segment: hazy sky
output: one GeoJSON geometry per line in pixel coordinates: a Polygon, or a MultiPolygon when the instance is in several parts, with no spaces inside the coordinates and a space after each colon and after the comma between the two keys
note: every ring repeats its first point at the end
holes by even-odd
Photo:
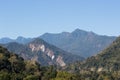
{"type": "Polygon", "coordinates": [[[65,31],[69,31],[70,32],[77,28],[88,31],[92,31],[98,34],[107,35],[117,36],[120,35],[120,0],[0,0],[0,38],[5,37],[16,38],[17,36],[32,37],[36,37],[43,34],[44,33],[48,32],[53,33],[57,33],[65,31]]]}

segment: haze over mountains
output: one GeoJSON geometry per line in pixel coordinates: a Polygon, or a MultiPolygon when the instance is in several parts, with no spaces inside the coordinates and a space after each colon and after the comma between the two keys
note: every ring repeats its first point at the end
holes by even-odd
{"type": "Polygon", "coordinates": [[[32,38],[25,38],[21,36],[17,37],[17,39],[12,39],[5,37],[0,39],[0,43],[4,44],[12,42],[15,42],[23,44],[27,43],[33,40],[32,38]]]}
{"type": "Polygon", "coordinates": [[[69,53],[54,46],[47,43],[43,40],[38,38],[34,39],[33,41],[28,43],[29,44],[22,44],[14,42],[9,43],[4,45],[4,47],[5,47],[10,51],[20,55],[22,55],[20,56],[27,60],[33,60],[39,62],[42,66],[49,65],[53,65],[64,66],[69,63],[71,63],[77,61],[81,61],[85,58],[69,53]]]}
{"type": "Polygon", "coordinates": [[[74,30],[73,32],[69,33],[70,32],[65,32],[57,34],[53,34],[47,33],[39,37],[41,38],[47,42],[56,46],[62,49],[72,53],[78,55],[82,56],[86,58],[96,54],[97,53],[102,50],[115,40],[115,37],[109,36],[98,35],[92,32],[89,32],[78,29],[74,30]]]}
{"type": "Polygon", "coordinates": [[[120,80],[120,0],[0,0],[0,80],[120,80]]]}
{"type": "MultiPolygon", "coordinates": [[[[56,34],[47,33],[44,34],[37,38],[40,38],[51,44],[56,46],[57,47],[66,51],[72,53],[76,55],[79,55],[86,58],[91,56],[95,55],[106,47],[115,40],[116,37],[110,36],[108,36],[98,35],[92,32],[85,31],[83,30],[78,29],[74,30],[74,31],[70,33],[71,32],[64,32],[56,34]]],[[[18,37],[17,39],[13,40],[14,39],[4,38],[0,39],[0,43],[4,43],[5,45],[5,43],[14,42],[25,44],[30,42],[34,40],[34,38],[30,38],[18,37]]]]}
{"type": "MultiPolygon", "coordinates": [[[[50,79],[57,80],[120,80],[120,37],[119,37],[115,40],[116,37],[105,36],[101,36],[96,34],[92,32],[87,32],[82,30],[76,29],[76,30],[70,33],[69,32],[65,32],[58,34],[53,34],[47,33],[37,38],[31,38],[27,39],[22,37],[18,37],[20,38],[15,40],[8,39],[10,40],[5,40],[7,41],[11,40],[10,42],[5,44],[0,44],[3,46],[7,48],[7,49],[4,48],[0,46],[0,79],[4,80],[9,79],[13,79],[13,78],[22,80],[23,78],[26,80],[30,80],[28,79],[34,80],[38,79],[39,80],[52,80],[50,79]],[[90,55],[89,51],[91,50],[95,51],[95,50],[99,52],[99,55],[97,52],[96,55],[92,54],[93,56],[88,57],[90,58],[85,59],[82,57],[77,55],[82,55],[80,54],[72,53],[66,51],[59,48],[58,47],[60,47],[63,45],[64,46],[68,45],[69,48],[78,48],[78,51],[82,51],[81,47],[85,47],[82,49],[86,48],[84,50],[91,49],[87,51],[90,55]],[[52,39],[57,45],[57,42],[62,42],[58,45],[60,46],[57,47],[53,45],[53,44],[48,41],[48,44],[45,40],[50,40],[52,43],[52,39]],[[39,64],[35,62],[37,61],[43,66],[45,66],[54,65],[49,68],[50,67],[45,67],[41,68],[39,64]],[[99,51],[103,49],[104,47],[104,50],[100,52],[99,51]],[[40,38],[44,38],[45,39],[44,40],[40,39],[40,38]],[[24,62],[23,58],[26,59],[24,62]],[[15,74],[15,77],[12,76],[15,74]],[[69,44],[71,45],[73,46],[69,46],[69,44]],[[12,53],[9,52],[10,50],[12,53]],[[17,54],[13,54],[13,53],[15,53],[17,54]],[[6,50],[8,49],[9,51],[6,50]]],[[[85,56],[87,55],[84,52],[85,56]]]]}

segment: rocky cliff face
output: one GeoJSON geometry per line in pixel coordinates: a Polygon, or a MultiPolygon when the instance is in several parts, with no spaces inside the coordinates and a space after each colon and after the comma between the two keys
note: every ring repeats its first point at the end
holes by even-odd
{"type": "Polygon", "coordinates": [[[40,39],[36,39],[31,42],[27,44],[26,44],[10,43],[5,45],[6,47],[7,48],[11,51],[20,55],[25,59],[33,60],[38,62],[42,65],[53,65],[64,66],[69,63],[75,62],[76,61],[80,61],[84,59],[85,58],[83,58],[79,56],[74,55],[70,53],[64,51],[52,45],[45,42],[44,40],[40,39]]]}
{"type": "Polygon", "coordinates": [[[59,65],[63,67],[64,66],[66,65],[64,61],[63,62],[63,57],[62,56],[58,56],[56,60],[56,61],[59,65]]]}
{"type": "Polygon", "coordinates": [[[32,52],[35,51],[40,51],[44,52],[45,51],[45,47],[42,43],[42,45],[35,44],[31,44],[30,43],[29,48],[31,48],[32,52]]]}
{"type": "MultiPolygon", "coordinates": [[[[41,51],[42,52],[47,56],[53,61],[55,59],[57,60],[55,60],[57,64],[61,66],[65,66],[66,65],[64,61],[63,62],[63,57],[59,55],[57,56],[55,56],[55,53],[51,50],[48,48],[46,48],[44,44],[35,44],[31,43],[33,44],[29,44],[29,48],[31,49],[33,53],[36,52],[41,51]],[[56,57],[58,58],[55,58],[56,57]]],[[[36,61],[38,61],[38,58],[35,58],[36,61]]],[[[49,64],[51,64],[50,61],[49,64]]]]}

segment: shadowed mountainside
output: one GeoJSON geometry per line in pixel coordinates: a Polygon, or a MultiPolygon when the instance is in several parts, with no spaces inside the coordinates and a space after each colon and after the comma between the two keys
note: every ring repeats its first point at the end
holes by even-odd
{"type": "Polygon", "coordinates": [[[69,63],[73,63],[72,62],[84,60],[84,58],[76,55],[74,55],[58,48],[52,45],[47,43],[43,40],[38,38],[35,39],[31,42],[27,44],[20,44],[15,42],[9,43],[4,45],[8,50],[18,54],[22,56],[24,59],[29,60],[34,60],[38,62],[42,65],[55,65],[64,66],[69,63]]]}
{"type": "Polygon", "coordinates": [[[98,35],[92,32],[89,32],[78,29],[76,29],[76,30],[70,33],[69,32],[65,32],[57,34],[55,34],[47,33],[39,37],[41,38],[47,42],[56,46],[64,50],[72,53],[78,55],[85,57],[85,58],[95,55],[102,50],[108,46],[114,41],[116,37],[104,36],[98,35]]]}

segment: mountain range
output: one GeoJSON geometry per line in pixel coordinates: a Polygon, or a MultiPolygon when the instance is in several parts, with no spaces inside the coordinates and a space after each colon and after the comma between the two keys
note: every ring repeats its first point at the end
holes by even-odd
{"type": "MultiPolygon", "coordinates": [[[[109,46],[97,54],[86,59],[74,54],[72,54],[61,49],[51,44],[50,44],[43,40],[39,38],[35,38],[25,43],[11,42],[4,44],[0,44],[5,47],[7,48],[4,48],[0,46],[0,80],[120,80],[120,37],[118,37],[118,38],[108,44],[109,46]],[[39,65],[47,66],[48,66],[49,67],[42,67],[39,65]],[[49,66],[47,65],[55,65],[53,66],[49,66]],[[56,65],[58,66],[60,67],[56,67],[56,65]]],[[[80,34],[80,33],[85,35],[84,31],[82,32],[78,32],[79,31],[77,28],[77,33],[75,32],[77,35],[75,37],[79,36],[78,33],[80,34]]],[[[87,40],[90,41],[93,39],[96,39],[99,43],[99,39],[101,39],[102,38],[97,38],[97,39],[92,37],[87,40]]],[[[92,36],[94,34],[94,36],[97,34],[93,33],[92,31],[92,36]]],[[[105,39],[103,40],[109,41],[109,39],[105,39]]],[[[103,39],[103,37],[106,38],[106,36],[101,36],[103,39]]],[[[68,33],[70,34],[74,33],[73,31],[72,33],[68,33]]],[[[63,33],[66,34],[66,32],[63,33]]],[[[90,33],[91,33],[91,32],[87,32],[90,33]]],[[[101,44],[103,43],[102,41],[101,44]]]]}
{"type": "Polygon", "coordinates": [[[116,37],[108,36],[106,36],[98,35],[92,32],[89,32],[78,29],[74,30],[73,32],[69,33],[70,32],[65,32],[57,34],[53,34],[47,33],[39,37],[41,38],[47,42],[56,46],[68,52],[70,52],[74,54],[79,55],[86,58],[97,54],[98,53],[110,44],[116,39],[116,37]]]}
{"type": "MultiPolygon", "coordinates": [[[[55,66],[41,67],[40,64],[37,63],[35,59],[28,60],[24,60],[23,58],[16,54],[14,54],[8,51],[7,49],[0,46],[0,80],[120,80],[120,43],[120,37],[117,38],[117,39],[110,44],[110,46],[105,49],[95,56],[90,57],[83,61],[82,62],[78,61],[71,64],[67,64],[64,68],[63,65],[61,69],[56,69],[55,66]]],[[[28,48],[32,50],[30,51],[35,51],[33,54],[38,51],[41,50],[41,52],[44,52],[45,50],[43,46],[50,49],[52,45],[50,45],[43,40],[39,39],[36,39],[31,42],[25,45],[30,47],[28,48]]],[[[10,42],[7,46],[14,48],[22,48],[18,46],[13,46],[9,44],[11,44],[10,42]]],[[[23,47],[27,51],[28,51],[27,48],[23,47]]],[[[55,49],[56,51],[56,49],[53,45],[53,49],[55,49]]],[[[13,44],[17,44],[19,43],[15,43],[13,44]]],[[[24,44],[20,44],[18,45],[22,45],[24,44]]],[[[6,46],[5,44],[4,46],[6,46]]],[[[51,58],[53,58],[52,56],[51,58]]]]}
{"type": "Polygon", "coordinates": [[[34,60],[40,63],[42,66],[51,65],[65,66],[66,64],[71,63],[76,61],[80,61],[84,60],[84,58],[73,54],[69,53],[54,46],[50,44],[49,44],[43,40],[39,38],[35,38],[34,40],[26,44],[21,44],[16,42],[12,42],[7,44],[4,44],[4,48],[5,47],[10,51],[17,54],[22,55],[20,56],[27,60],[34,60]]]}
{"type": "MultiPolygon", "coordinates": [[[[99,35],[92,32],[85,31],[83,30],[78,29],[74,30],[74,31],[70,33],[71,32],[64,32],[56,34],[50,33],[46,33],[36,38],[40,38],[44,40],[48,43],[54,45],[59,48],[70,53],[81,56],[85,58],[90,57],[94,55],[95,55],[108,46],[110,45],[108,44],[110,44],[117,38],[114,36],[109,36],[99,35]]],[[[21,37],[16,38],[18,39],[14,39],[4,38],[0,39],[0,43],[5,44],[11,42],[16,42],[22,44],[26,44],[34,40],[34,38],[26,38],[19,36],[21,37]]]]}
{"type": "Polygon", "coordinates": [[[18,39],[11,39],[7,37],[1,38],[0,41],[1,44],[6,44],[12,42],[17,42],[18,43],[25,44],[30,42],[34,39],[30,38],[27,38],[20,36],[18,37],[16,38],[18,39]]]}

